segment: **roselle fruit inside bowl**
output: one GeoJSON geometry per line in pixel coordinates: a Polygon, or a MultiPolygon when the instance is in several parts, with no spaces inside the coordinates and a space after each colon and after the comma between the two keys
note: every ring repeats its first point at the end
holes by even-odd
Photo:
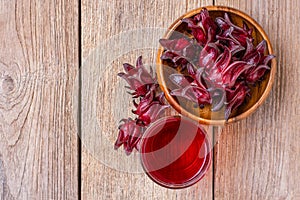
{"type": "MultiPolygon", "coordinates": [[[[226,103],[222,106],[214,106],[212,103],[196,104],[186,97],[184,98],[179,95],[174,95],[174,91],[178,90],[178,85],[174,84],[174,80],[179,82],[180,76],[174,78],[174,74],[190,75],[188,69],[182,69],[182,67],[174,68],[174,61],[172,60],[173,63],[169,62],[165,59],[161,59],[164,54],[165,48],[160,46],[157,57],[157,76],[161,88],[165,94],[167,100],[178,112],[199,122],[205,124],[222,125],[226,123],[231,123],[242,119],[248,116],[256,110],[264,101],[267,97],[274,81],[276,70],[276,63],[275,59],[269,59],[266,65],[270,68],[264,72],[262,77],[259,80],[247,85],[246,90],[244,85],[238,84],[232,85],[230,89],[237,90],[238,93],[242,90],[247,93],[247,98],[243,98],[243,102],[231,110],[226,109],[226,103]],[[173,77],[173,81],[169,79],[173,77]]],[[[264,56],[273,54],[272,46],[265,32],[257,22],[247,15],[242,12],[232,8],[219,6],[207,6],[206,8],[212,20],[223,18],[226,12],[233,26],[246,27],[245,30],[253,30],[250,34],[254,48],[261,48],[263,45],[264,56]]],[[[164,46],[173,46],[175,48],[173,44],[168,44],[169,40],[173,40],[182,37],[190,38],[194,36],[195,38],[195,34],[191,34],[191,27],[188,27],[188,20],[181,21],[184,19],[191,19],[201,12],[203,8],[200,8],[187,13],[175,21],[171,26],[165,35],[163,40],[160,42],[164,46]]],[[[236,34],[235,36],[237,40],[243,41],[243,35],[236,34]]],[[[237,59],[236,71],[233,70],[234,73],[238,73],[239,62],[244,62],[237,59]]],[[[201,48],[193,47],[192,48],[183,50],[186,51],[192,49],[201,51],[201,48]]],[[[205,94],[201,101],[205,102],[209,102],[209,99],[205,99],[205,94]]],[[[245,47],[244,51],[238,52],[244,55],[247,50],[245,47]]],[[[202,39],[200,36],[197,40],[201,45],[202,39]]],[[[244,84],[242,80],[237,79],[240,83],[244,84]]],[[[209,27],[204,27],[204,29],[209,30],[209,27]]],[[[253,77],[249,77],[249,83],[253,77]]],[[[212,32],[210,33],[213,35],[216,33],[212,32]]],[[[181,60],[177,61],[182,64],[181,60]]],[[[194,26],[198,26],[196,22],[194,26]]],[[[216,27],[212,27],[212,31],[216,27]]],[[[182,41],[179,46],[184,43],[182,41]]],[[[230,72],[228,76],[232,76],[230,72]]],[[[230,81],[225,82],[231,84],[230,81]]],[[[226,98],[230,98],[227,94],[226,98]]],[[[223,23],[221,19],[220,23],[223,23]]],[[[216,72],[214,75],[218,75],[216,72]]]]}

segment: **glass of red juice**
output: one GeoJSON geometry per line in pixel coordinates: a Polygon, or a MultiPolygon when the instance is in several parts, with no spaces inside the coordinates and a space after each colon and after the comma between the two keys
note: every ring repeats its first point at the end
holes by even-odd
{"type": "Polygon", "coordinates": [[[184,117],[178,116],[168,116],[158,120],[149,127],[144,134],[140,144],[140,149],[141,161],[143,168],[148,176],[155,182],[160,185],[171,189],[185,188],[190,186],[201,180],[209,168],[211,160],[210,143],[204,129],[196,122],[184,117]]]}

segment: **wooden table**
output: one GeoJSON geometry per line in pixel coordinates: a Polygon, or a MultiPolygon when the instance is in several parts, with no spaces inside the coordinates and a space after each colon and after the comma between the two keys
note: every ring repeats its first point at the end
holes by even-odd
{"type": "Polygon", "coordinates": [[[57,0],[53,1],[27,0],[1,0],[0,5],[0,33],[1,37],[0,64],[0,199],[202,199],[300,199],[300,125],[299,121],[300,113],[300,26],[300,0],[241,1],[229,0],[182,1],[176,0],[151,0],[147,1],[127,0],[118,1],[88,0],[57,0]],[[208,133],[214,135],[216,143],[214,147],[213,164],[205,178],[190,188],[179,190],[169,190],[154,184],[140,169],[138,154],[126,157],[122,151],[113,151],[113,144],[116,137],[118,120],[129,115],[131,102],[123,87],[126,84],[114,75],[122,69],[122,62],[134,63],[137,56],[142,54],[146,63],[153,63],[156,51],[158,38],[174,20],[189,10],[206,5],[224,5],[234,7],[247,13],[259,22],[268,34],[272,43],[277,57],[278,67],[277,77],[272,91],[266,102],[246,120],[221,128],[208,127],[208,133]]]}

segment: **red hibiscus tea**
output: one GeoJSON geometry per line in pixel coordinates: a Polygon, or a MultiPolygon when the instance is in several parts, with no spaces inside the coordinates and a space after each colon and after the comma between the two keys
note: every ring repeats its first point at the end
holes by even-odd
{"type": "Polygon", "coordinates": [[[181,117],[167,117],[159,120],[147,129],[142,139],[140,148],[142,165],[147,174],[152,180],[161,185],[170,188],[185,188],[197,182],[203,177],[209,166],[211,158],[210,157],[210,146],[205,131],[196,123],[188,119],[181,117]]]}

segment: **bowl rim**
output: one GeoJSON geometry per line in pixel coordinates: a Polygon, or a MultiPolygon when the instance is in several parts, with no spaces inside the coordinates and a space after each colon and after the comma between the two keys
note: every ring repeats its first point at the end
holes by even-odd
{"type": "MultiPolygon", "coordinates": [[[[269,94],[273,85],[275,79],[276,69],[276,60],[275,58],[271,60],[271,65],[270,76],[266,87],[263,93],[260,97],[255,104],[252,105],[249,109],[242,113],[236,116],[230,118],[226,121],[225,119],[218,120],[214,119],[208,119],[202,118],[189,112],[178,104],[176,100],[171,96],[166,85],[165,79],[163,76],[163,66],[160,57],[163,51],[163,47],[159,44],[158,54],[157,52],[156,62],[157,66],[156,68],[157,78],[161,89],[164,93],[167,100],[174,109],[181,114],[194,120],[202,124],[211,125],[222,125],[236,122],[241,120],[247,117],[251,114],[265,101],[269,94]]],[[[199,13],[204,7],[209,11],[223,11],[228,13],[232,13],[237,15],[244,19],[254,26],[261,35],[264,40],[266,40],[269,54],[273,54],[273,49],[270,41],[267,35],[263,29],[255,20],[245,13],[241,11],[231,7],[223,6],[204,6],[190,11],[186,13],[174,21],[171,25],[167,30],[163,37],[163,38],[167,39],[174,30],[181,24],[181,19],[193,16],[199,13]]]]}

